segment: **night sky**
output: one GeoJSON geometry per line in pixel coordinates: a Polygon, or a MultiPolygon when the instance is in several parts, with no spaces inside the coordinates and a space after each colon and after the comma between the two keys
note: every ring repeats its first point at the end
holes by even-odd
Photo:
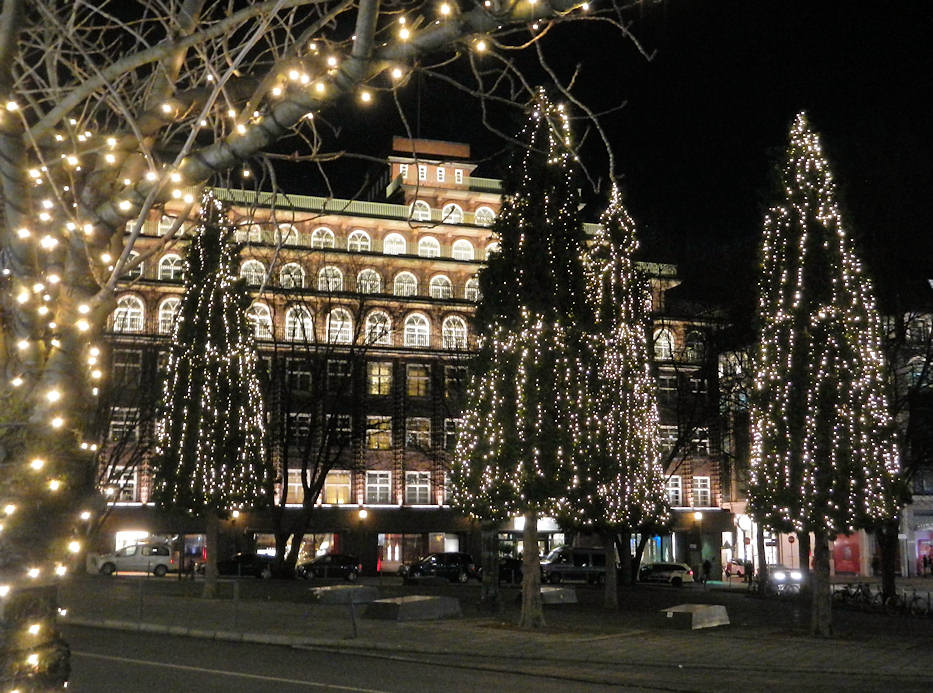
{"type": "MultiPolygon", "coordinates": [[[[646,2],[630,11],[631,31],[654,58],[647,60],[628,42],[598,23],[563,26],[548,36],[545,47],[559,73],[567,76],[578,62],[582,68],[576,93],[595,111],[626,103],[625,107],[603,119],[618,159],[617,167],[629,207],[639,226],[645,258],[679,262],[683,276],[701,294],[717,299],[754,294],[755,265],[763,211],[773,196],[774,169],[795,111],[806,109],[823,138],[839,183],[848,226],[860,240],[862,255],[883,291],[907,276],[933,276],[933,242],[927,208],[933,188],[933,144],[928,106],[933,78],[933,5],[925,0],[876,3],[781,0],[668,0],[660,3],[646,2]]],[[[420,136],[471,142],[475,155],[491,157],[476,173],[498,178],[503,143],[482,129],[475,104],[427,80],[407,86],[402,97],[413,126],[420,123],[420,136]]],[[[391,134],[402,134],[389,99],[384,96],[381,105],[344,117],[336,144],[376,155],[387,153],[391,134]]],[[[590,132],[584,158],[593,176],[606,178],[606,161],[590,132]]],[[[521,120],[499,114],[497,124],[513,133],[521,120]]],[[[531,68],[529,80],[544,79],[531,68]]]]}

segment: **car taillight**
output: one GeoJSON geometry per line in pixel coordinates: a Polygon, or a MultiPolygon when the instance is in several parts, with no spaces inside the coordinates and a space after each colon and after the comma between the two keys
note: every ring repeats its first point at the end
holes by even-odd
{"type": "Polygon", "coordinates": [[[692,576],[694,574],[692,570],[690,570],[689,569],[688,574],[692,576]]]}

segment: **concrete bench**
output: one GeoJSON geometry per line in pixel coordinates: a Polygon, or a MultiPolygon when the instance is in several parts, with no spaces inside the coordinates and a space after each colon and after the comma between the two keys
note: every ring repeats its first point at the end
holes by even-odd
{"type": "Polygon", "coordinates": [[[563,586],[541,586],[541,593],[542,603],[546,605],[561,604],[574,604],[578,603],[576,590],[575,587],[563,586]]]}
{"type": "Polygon", "coordinates": [[[403,597],[382,599],[369,602],[363,617],[375,619],[401,621],[428,620],[435,620],[445,618],[460,617],[462,614],[459,600],[452,597],[417,595],[403,597]]]}
{"type": "Polygon", "coordinates": [[[700,629],[730,624],[725,605],[703,604],[681,604],[660,610],[668,622],[676,627],[694,629],[700,629]]]}
{"type": "Polygon", "coordinates": [[[369,603],[377,599],[379,595],[377,587],[365,585],[336,585],[332,586],[310,588],[312,597],[322,604],[356,604],[369,603]]]}

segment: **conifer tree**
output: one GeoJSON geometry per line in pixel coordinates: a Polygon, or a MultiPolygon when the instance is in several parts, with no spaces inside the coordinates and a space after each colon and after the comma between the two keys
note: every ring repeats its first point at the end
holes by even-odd
{"type": "Polygon", "coordinates": [[[664,474],[659,461],[658,407],[648,348],[647,327],[650,310],[650,293],[646,278],[638,269],[633,257],[637,247],[634,223],[622,203],[618,189],[614,188],[607,208],[585,257],[588,296],[595,318],[595,327],[588,339],[587,395],[583,400],[588,410],[578,456],[579,464],[567,511],[574,524],[593,526],[601,532],[607,553],[605,604],[613,609],[619,604],[614,555],[616,533],[622,529],[625,534],[647,521],[666,522],[670,514],[664,487],[664,474]]]}
{"type": "Polygon", "coordinates": [[[185,290],[174,325],[157,436],[158,448],[153,467],[154,497],[160,506],[203,516],[206,526],[207,570],[204,596],[212,596],[216,579],[216,545],[219,519],[232,509],[259,507],[271,502],[272,475],[264,450],[264,410],[256,370],[257,354],[245,311],[250,299],[235,271],[235,248],[229,241],[232,228],[226,225],[220,203],[210,195],[203,196],[198,226],[188,250],[185,268],[185,290]]]}
{"type": "Polygon", "coordinates": [[[536,523],[541,514],[556,511],[565,501],[572,479],[582,391],[581,338],[590,322],[585,297],[585,280],[581,260],[585,242],[578,211],[578,194],[568,118],[563,106],[552,104],[541,90],[531,104],[531,115],[519,138],[522,145],[505,176],[503,204],[494,227],[502,249],[492,257],[480,276],[482,296],[476,317],[479,346],[461,435],[456,452],[453,472],[454,502],[478,519],[493,520],[520,514],[524,516],[524,546],[522,626],[543,626],[536,523]]]}
{"type": "Polygon", "coordinates": [[[812,130],[804,113],[799,113],[793,124],[781,177],[784,197],[765,215],[758,314],[760,333],[752,411],[752,464],[749,494],[754,514],[765,525],[775,530],[814,533],[812,631],[818,635],[831,635],[828,541],[839,535],[870,526],[897,511],[891,480],[899,465],[886,400],[880,325],[871,281],[865,274],[838,209],[834,180],[817,133],[812,130]]]}

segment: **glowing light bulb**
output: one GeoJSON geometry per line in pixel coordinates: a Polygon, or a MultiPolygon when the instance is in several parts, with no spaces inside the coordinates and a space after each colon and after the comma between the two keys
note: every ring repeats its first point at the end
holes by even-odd
{"type": "Polygon", "coordinates": [[[338,64],[338,60],[336,56],[329,56],[326,61],[328,66],[332,68],[337,66],[338,64]]]}
{"type": "Polygon", "coordinates": [[[61,564],[56,564],[54,571],[57,576],[63,576],[67,574],[67,567],[61,564]]]}
{"type": "Polygon", "coordinates": [[[322,82],[316,82],[314,86],[316,92],[323,94],[326,88],[324,83],[322,82]]]}
{"type": "Polygon", "coordinates": [[[17,376],[18,377],[14,377],[11,381],[11,385],[14,387],[18,387],[22,385],[24,381],[21,377],[17,376]]]}
{"type": "Polygon", "coordinates": [[[411,34],[408,28],[403,26],[399,31],[398,35],[400,39],[404,41],[409,39],[411,34]]]}
{"type": "Polygon", "coordinates": [[[39,623],[33,623],[28,627],[27,632],[31,635],[37,635],[40,631],[41,628],[39,623]]]}
{"type": "Polygon", "coordinates": [[[64,420],[61,416],[57,416],[52,418],[50,424],[52,427],[57,429],[62,427],[64,424],[64,420]]]}
{"type": "Polygon", "coordinates": [[[486,51],[488,47],[487,42],[481,39],[476,42],[475,46],[477,51],[482,53],[486,51]]]}
{"type": "MultiPolygon", "coordinates": [[[[91,515],[92,514],[88,511],[82,511],[80,514],[80,519],[84,521],[86,521],[90,519],[91,515]]],[[[77,542],[73,542],[71,543],[75,543],[77,542]]]]}
{"type": "Polygon", "coordinates": [[[27,657],[26,661],[28,665],[34,667],[38,666],[39,662],[39,655],[36,653],[32,653],[27,657]]]}
{"type": "Polygon", "coordinates": [[[372,93],[366,90],[362,90],[360,94],[360,100],[364,103],[370,103],[372,100],[372,93]]]}
{"type": "Polygon", "coordinates": [[[163,113],[167,114],[171,114],[174,110],[172,105],[170,103],[166,102],[161,105],[161,109],[163,113]]]}
{"type": "Polygon", "coordinates": [[[41,470],[46,462],[40,458],[34,458],[30,463],[30,467],[34,470],[41,470]]]}
{"type": "Polygon", "coordinates": [[[445,16],[449,16],[451,12],[451,7],[447,2],[440,4],[439,10],[441,15],[445,16]]]}
{"type": "Polygon", "coordinates": [[[117,204],[119,211],[129,211],[131,207],[131,202],[128,200],[122,200],[117,204]]]}
{"type": "Polygon", "coordinates": [[[396,67],[391,70],[390,74],[393,79],[397,80],[401,79],[403,75],[403,71],[398,67],[396,67]]]}
{"type": "Polygon", "coordinates": [[[77,329],[81,332],[87,332],[90,328],[90,323],[86,319],[82,318],[76,321],[76,325],[77,329]]]}
{"type": "Polygon", "coordinates": [[[25,228],[26,227],[22,227],[17,230],[17,236],[22,239],[28,238],[31,235],[29,229],[25,228]]]}
{"type": "Polygon", "coordinates": [[[27,570],[27,574],[30,578],[34,579],[38,578],[42,571],[38,568],[34,567],[27,570]]]}
{"type": "Polygon", "coordinates": [[[46,397],[49,402],[58,402],[61,398],[61,392],[57,390],[53,389],[46,393],[46,397]]]}

